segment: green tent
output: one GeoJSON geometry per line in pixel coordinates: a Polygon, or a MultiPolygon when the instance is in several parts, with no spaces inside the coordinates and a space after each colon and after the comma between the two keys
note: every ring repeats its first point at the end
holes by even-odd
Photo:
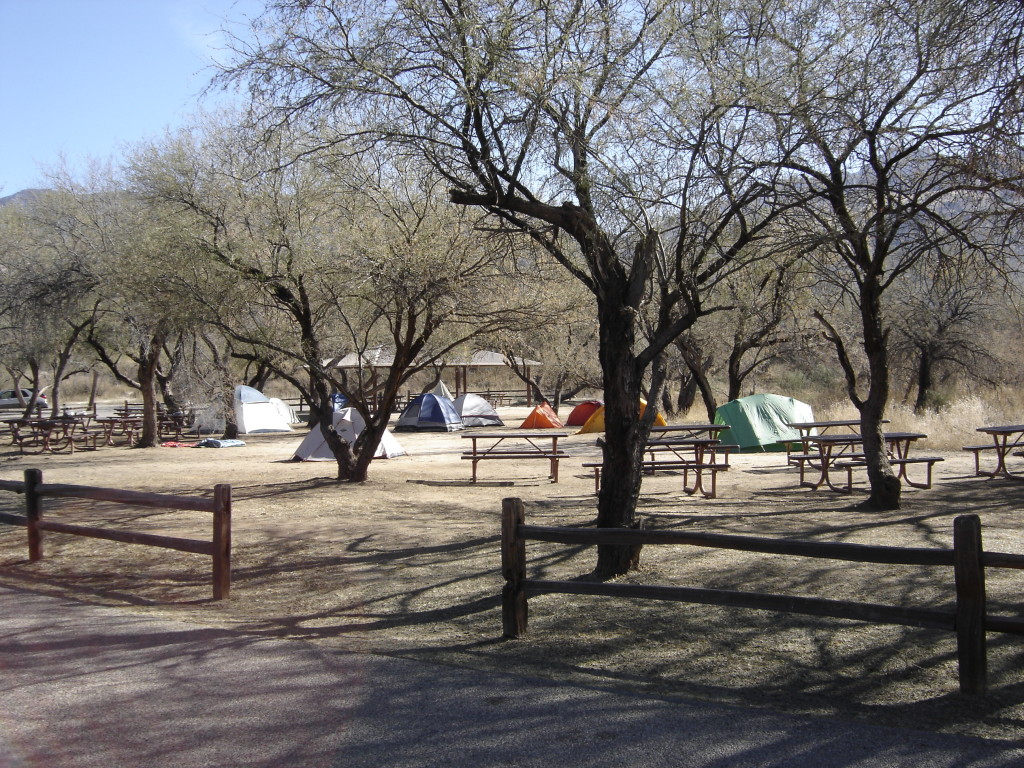
{"type": "Polygon", "coordinates": [[[800,439],[800,433],[785,424],[813,421],[813,413],[809,405],[789,397],[771,394],[750,395],[728,402],[717,409],[714,421],[718,424],[727,424],[730,428],[720,433],[719,438],[724,445],[738,445],[741,452],[761,452],[786,450],[783,443],[800,439]]]}

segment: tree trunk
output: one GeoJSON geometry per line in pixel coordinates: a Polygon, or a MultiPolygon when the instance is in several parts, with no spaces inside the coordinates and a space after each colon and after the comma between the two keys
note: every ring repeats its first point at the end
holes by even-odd
{"type": "Polygon", "coordinates": [[[690,373],[681,379],[680,389],[676,401],[676,412],[683,413],[687,412],[693,405],[695,401],[697,392],[697,382],[695,377],[690,373]]]}
{"type": "MultiPolygon", "coordinates": [[[[632,527],[642,482],[641,459],[646,437],[642,428],[639,410],[642,383],[634,353],[635,328],[632,316],[622,310],[622,303],[603,301],[599,307],[600,355],[604,381],[605,411],[605,437],[602,443],[603,459],[602,480],[598,501],[597,527],[632,527]]],[[[600,545],[594,575],[599,578],[607,578],[627,572],[636,563],[636,554],[629,546],[613,545],[600,545]]]]}
{"type": "Polygon", "coordinates": [[[867,357],[870,378],[867,397],[860,403],[861,427],[871,495],[860,507],[867,509],[880,510],[899,510],[901,503],[901,485],[888,460],[882,428],[882,422],[889,395],[889,377],[886,335],[881,309],[881,288],[876,277],[869,274],[864,280],[861,287],[860,305],[864,337],[864,346],[867,357]]]}
{"type": "Polygon", "coordinates": [[[915,413],[920,415],[925,411],[931,399],[933,384],[933,364],[931,352],[926,346],[920,350],[920,356],[918,361],[917,382],[917,396],[914,408],[915,413]]]}
{"type": "Polygon", "coordinates": [[[157,370],[164,340],[160,334],[156,334],[150,339],[147,349],[143,350],[138,368],[138,375],[143,405],[143,426],[141,436],[135,446],[140,448],[157,447],[159,439],[157,398],[157,370]]]}
{"type": "Polygon", "coordinates": [[[673,400],[667,386],[662,391],[661,397],[662,409],[667,413],[674,413],[675,409],[673,404],[673,400]]]}

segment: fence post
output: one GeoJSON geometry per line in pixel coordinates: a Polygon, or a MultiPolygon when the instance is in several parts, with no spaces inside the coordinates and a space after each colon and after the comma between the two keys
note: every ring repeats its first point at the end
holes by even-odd
{"type": "Polygon", "coordinates": [[[227,484],[219,484],[214,487],[213,540],[213,600],[220,600],[228,598],[230,594],[231,572],[231,486],[227,484]]]}
{"type": "Polygon", "coordinates": [[[986,601],[980,520],[977,515],[961,515],[954,519],[954,569],[957,599],[956,616],[957,647],[960,689],[961,693],[971,695],[983,695],[987,686],[987,664],[985,627],[986,601]]]}
{"type": "Polygon", "coordinates": [[[502,595],[502,615],[504,636],[511,638],[519,637],[527,631],[528,610],[527,597],[522,585],[526,572],[525,540],[520,536],[518,527],[525,523],[525,512],[522,500],[517,498],[507,498],[502,500],[502,573],[505,580],[502,595]]]}
{"type": "Polygon", "coordinates": [[[38,469],[26,469],[24,473],[25,495],[29,561],[36,561],[41,560],[43,555],[42,548],[41,533],[38,527],[38,522],[42,513],[41,498],[36,487],[42,483],[42,472],[38,469]]]}

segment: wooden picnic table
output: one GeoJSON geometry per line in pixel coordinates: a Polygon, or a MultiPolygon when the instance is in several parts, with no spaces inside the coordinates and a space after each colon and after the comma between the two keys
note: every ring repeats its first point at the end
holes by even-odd
{"type": "Polygon", "coordinates": [[[653,473],[658,469],[680,469],[683,474],[683,490],[689,494],[700,493],[708,498],[716,498],[716,477],[718,472],[728,470],[728,453],[737,446],[722,446],[718,437],[674,437],[647,441],[644,450],[651,458],[644,462],[644,468],[653,473]],[[690,470],[694,473],[694,482],[692,486],[688,483],[690,470]],[[705,488],[704,477],[709,477],[711,481],[710,488],[705,488]],[[725,457],[724,461],[718,461],[720,455],[725,457]],[[657,458],[663,456],[668,458],[657,458]]]}
{"type": "Polygon", "coordinates": [[[472,482],[477,482],[477,466],[480,461],[494,459],[548,459],[550,468],[549,476],[553,483],[558,483],[558,474],[559,460],[566,457],[566,453],[558,448],[558,440],[568,436],[567,432],[543,431],[477,432],[462,435],[463,439],[472,440],[472,449],[464,451],[461,458],[472,462],[472,482]]]}
{"type": "Polygon", "coordinates": [[[977,431],[988,435],[992,438],[993,442],[987,445],[965,446],[964,450],[974,451],[975,461],[975,475],[993,478],[999,476],[1017,480],[1024,480],[1024,475],[1010,471],[1007,465],[1006,458],[1009,453],[1022,454],[1024,450],[1024,425],[995,425],[978,428],[977,431]],[[980,452],[984,450],[994,450],[996,458],[996,466],[990,471],[982,470],[980,466],[980,452]]]}
{"type": "MultiPolygon", "coordinates": [[[[867,467],[863,451],[863,436],[855,433],[845,434],[830,434],[811,436],[806,439],[817,448],[816,460],[800,458],[800,485],[816,489],[824,485],[836,492],[852,492],[852,475],[854,470],[867,467]],[[830,472],[834,469],[841,469],[847,473],[845,487],[838,487],[833,483],[830,472]],[[818,479],[813,482],[805,481],[805,463],[820,471],[818,479]]],[[[900,432],[889,432],[883,434],[891,465],[897,466],[897,477],[913,487],[926,488],[931,487],[931,476],[934,463],[942,461],[942,457],[910,457],[910,448],[913,443],[928,436],[922,433],[900,432]],[[921,463],[927,464],[928,475],[925,482],[912,481],[907,474],[907,465],[921,463]]]]}
{"type": "MultiPolygon", "coordinates": [[[[809,440],[811,436],[829,434],[834,430],[845,430],[851,433],[856,434],[860,432],[862,422],[860,418],[854,419],[844,419],[786,423],[785,425],[798,431],[800,435],[797,441],[783,441],[786,446],[788,464],[797,464],[799,460],[792,454],[792,446],[794,442],[801,442],[803,454],[811,453],[809,440]]],[[[880,423],[885,424],[889,423],[889,419],[883,419],[880,423]]]]}
{"type": "MultiPolygon", "coordinates": [[[[652,475],[658,470],[681,471],[683,476],[683,490],[689,494],[700,493],[709,498],[716,498],[716,473],[729,469],[728,454],[737,447],[730,445],[723,446],[717,438],[682,436],[650,439],[645,443],[644,452],[649,457],[641,462],[641,468],[652,475]],[[694,482],[691,487],[689,480],[690,471],[694,473],[694,482]],[[710,488],[705,486],[705,476],[710,478],[710,488]],[[718,460],[721,455],[725,461],[718,460]]],[[[582,467],[594,469],[595,493],[599,493],[603,462],[584,462],[582,467]]],[[[715,432],[727,429],[726,425],[686,425],[693,429],[708,432],[704,427],[713,427],[715,432]]],[[[662,434],[672,430],[661,427],[662,434]]],[[[602,445],[603,439],[598,439],[598,445],[602,445]]]]}
{"type": "Polygon", "coordinates": [[[134,442],[136,433],[142,428],[142,418],[138,416],[115,415],[113,416],[97,417],[94,422],[104,430],[104,445],[114,446],[114,436],[124,436],[129,444],[134,442]]]}
{"type": "Polygon", "coordinates": [[[66,449],[73,453],[76,448],[96,449],[99,437],[98,433],[89,432],[82,419],[71,416],[60,416],[51,418],[35,418],[19,419],[11,423],[13,440],[22,454],[55,453],[66,449]]]}

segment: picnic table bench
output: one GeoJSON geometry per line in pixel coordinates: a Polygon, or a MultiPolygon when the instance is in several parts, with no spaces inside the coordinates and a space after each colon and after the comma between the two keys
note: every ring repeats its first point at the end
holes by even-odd
{"type": "Polygon", "coordinates": [[[464,434],[462,438],[472,440],[472,449],[463,452],[461,458],[472,462],[472,482],[477,482],[477,466],[480,461],[495,459],[515,460],[548,459],[550,468],[549,477],[554,483],[558,482],[559,459],[568,457],[566,453],[558,448],[558,440],[569,435],[565,432],[544,431],[540,432],[513,431],[509,432],[488,432],[464,434]]]}

